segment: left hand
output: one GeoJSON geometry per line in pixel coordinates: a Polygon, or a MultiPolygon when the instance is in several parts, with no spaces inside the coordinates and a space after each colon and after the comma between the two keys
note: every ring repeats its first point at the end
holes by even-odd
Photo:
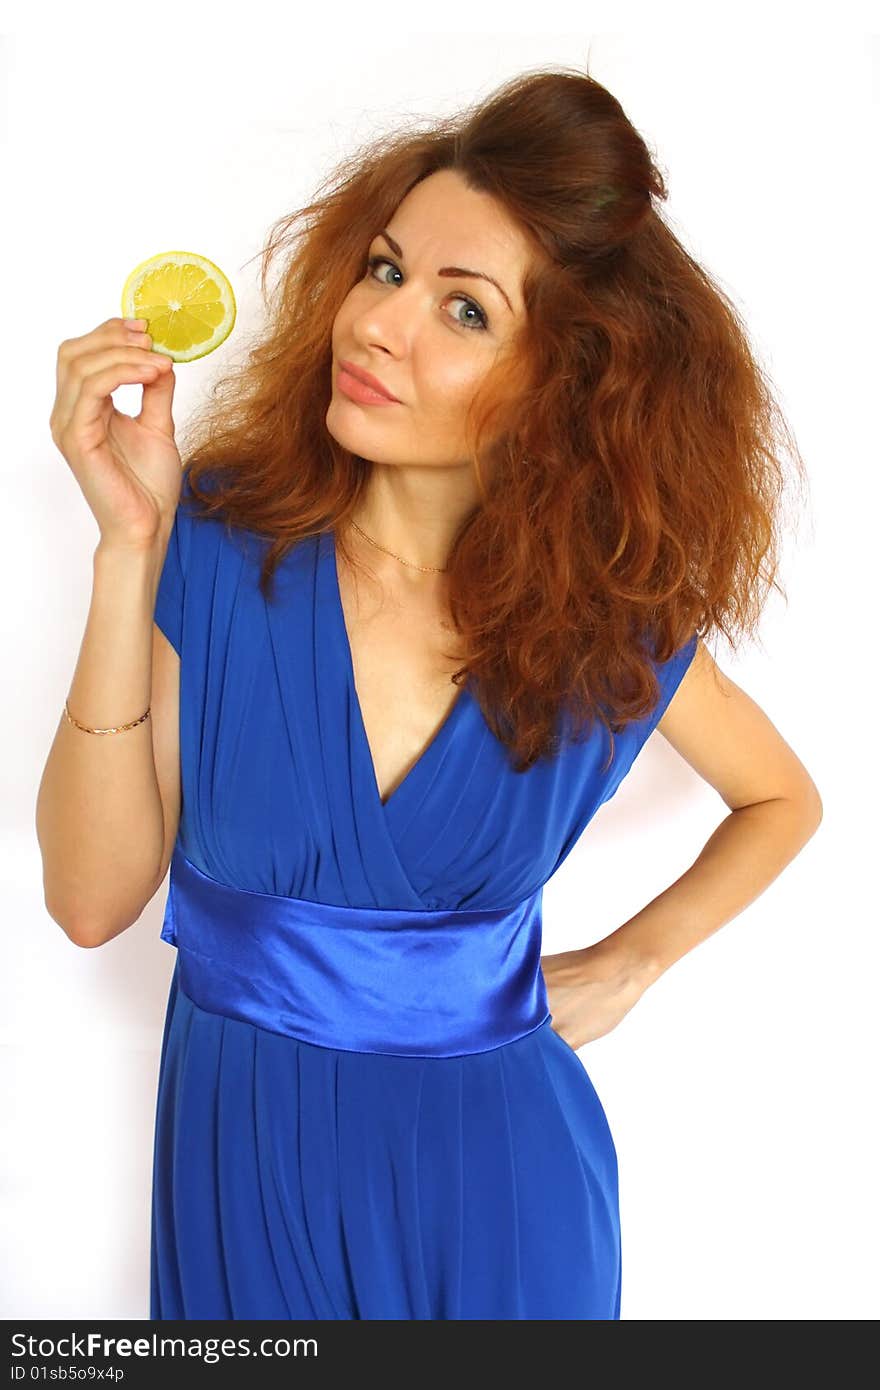
{"type": "Polygon", "coordinates": [[[647,989],[649,978],[633,964],[623,961],[603,947],[603,942],[591,946],[541,957],[541,965],[547,990],[549,1008],[553,1017],[552,1026],[574,1050],[612,1031],[647,989]]]}

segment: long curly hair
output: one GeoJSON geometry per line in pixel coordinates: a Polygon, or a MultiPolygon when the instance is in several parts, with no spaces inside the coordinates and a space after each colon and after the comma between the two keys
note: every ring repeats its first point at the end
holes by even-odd
{"type": "Polygon", "coordinates": [[[365,273],[368,244],[415,184],[439,170],[456,169],[470,189],[492,195],[523,231],[536,253],[524,290],[525,320],[481,384],[466,421],[479,502],[460,527],[447,562],[450,613],[465,659],[452,680],[467,683],[518,772],[559,750],[561,714],[568,717],[567,736],[581,741],[599,719],[613,733],[650,713],[660,692],[654,668],[694,635],[754,631],[768,588],[776,587],[785,455],[804,478],[801,456],[733,303],[684,247],[657,210],[668,191],[644,141],[609,90],[576,69],[538,69],[515,77],[459,116],[409,121],[343,157],[311,202],[276,222],[261,255],[263,296],[270,263],[280,248],[292,242],[283,274],[268,300],[269,326],[190,418],[182,449],[185,484],[199,512],[265,538],[259,586],[271,602],[274,569],[293,544],[333,527],[346,559],[345,524],[358,507],[371,464],[337,445],[324,424],[332,390],[331,324],[347,293],[365,273]]]}

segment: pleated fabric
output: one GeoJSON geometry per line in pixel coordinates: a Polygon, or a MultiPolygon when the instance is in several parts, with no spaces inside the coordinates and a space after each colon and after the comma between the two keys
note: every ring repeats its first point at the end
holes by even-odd
{"type": "Polygon", "coordinates": [[[463,1058],[411,1058],[327,1049],[202,1011],[179,990],[175,968],[166,1025],[156,1136],[151,1317],[158,1319],[618,1319],[621,1272],[616,1153],[603,1108],[580,1060],[549,1023],[513,1043],[463,1058]]]}
{"type": "MultiPolygon", "coordinates": [[[[402,1056],[321,1045],[201,1008],[184,993],[174,965],[160,1058],[153,1164],[150,1316],[157,1319],[615,1319],[620,1317],[621,1259],[617,1158],[606,1115],[581,1059],[547,1021],[511,1043],[458,1056],[402,1056]]],[[[154,619],[180,654],[181,816],[177,847],[204,875],[237,888],[347,907],[432,911],[512,908],[539,890],[571,850],[600,805],[613,795],[668,705],[693,657],[697,636],[657,667],[660,697],[650,716],[617,736],[610,769],[605,730],[518,775],[465,687],[418,762],[384,803],[379,793],[360,710],[340,596],[332,532],[301,542],[278,567],[274,600],[259,594],[259,538],[198,515],[184,484],[158,592],[154,619]]]]}

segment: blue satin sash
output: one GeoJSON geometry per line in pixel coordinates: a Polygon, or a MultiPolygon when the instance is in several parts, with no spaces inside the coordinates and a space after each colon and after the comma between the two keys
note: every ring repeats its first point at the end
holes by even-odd
{"type": "Polygon", "coordinates": [[[211,878],[196,867],[175,845],[161,938],[178,949],[179,987],[198,1007],[311,1043],[343,1050],[413,1056],[447,1057],[487,1051],[530,1033],[550,1018],[544,977],[540,965],[542,929],[542,888],[512,908],[499,910],[399,910],[352,908],[240,889],[211,878]]]}

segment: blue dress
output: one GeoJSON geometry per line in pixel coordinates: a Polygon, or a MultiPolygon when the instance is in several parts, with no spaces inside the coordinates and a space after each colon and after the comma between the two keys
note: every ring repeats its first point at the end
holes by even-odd
{"type": "Polygon", "coordinates": [[[181,816],[162,938],[180,949],[185,886],[202,915],[189,952],[177,951],[162,1040],[153,1160],[150,1317],[159,1319],[619,1319],[621,1260],[617,1157],[605,1112],[581,1059],[552,1027],[541,978],[526,980],[516,941],[540,941],[540,893],[602,803],[611,797],[668,705],[693,656],[697,635],[657,669],[662,694],[650,716],[617,735],[612,766],[603,771],[609,737],[600,724],[589,739],[517,775],[466,687],[417,763],[384,804],[380,797],[357,697],[331,531],[298,544],[275,571],[276,598],[267,603],[258,590],[260,551],[256,536],[192,514],[184,485],[158,590],[154,619],[180,654],[181,816]],[[495,926],[513,923],[504,957],[491,955],[495,926]],[[390,942],[398,955],[385,972],[379,958],[390,942]],[[261,910],[244,929],[239,902],[261,910]],[[348,949],[356,934],[335,923],[357,924],[360,955],[348,949]]]}

